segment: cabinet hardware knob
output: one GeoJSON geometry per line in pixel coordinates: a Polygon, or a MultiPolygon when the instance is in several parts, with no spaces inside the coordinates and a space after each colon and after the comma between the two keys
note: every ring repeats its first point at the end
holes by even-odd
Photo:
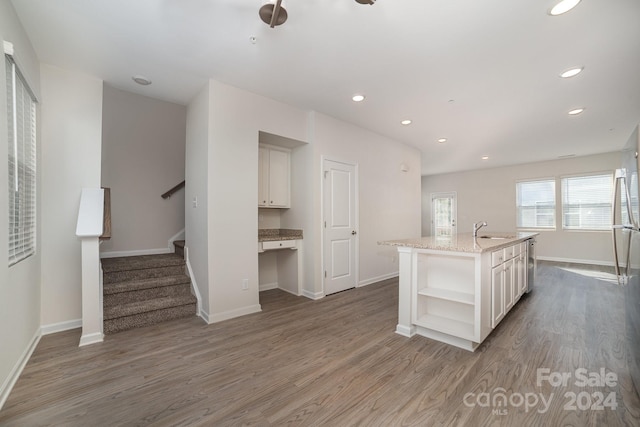
{"type": "Polygon", "coordinates": [[[356,235],[357,233],[355,230],[351,232],[352,235],[356,235]]]}

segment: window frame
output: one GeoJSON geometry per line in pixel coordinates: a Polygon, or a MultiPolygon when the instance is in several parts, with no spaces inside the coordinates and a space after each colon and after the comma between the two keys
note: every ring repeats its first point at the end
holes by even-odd
{"type": "MultiPolygon", "coordinates": [[[[557,231],[557,199],[558,195],[557,188],[557,181],[556,177],[543,177],[541,178],[522,179],[515,182],[516,222],[516,229],[519,230],[546,231],[557,231]],[[527,183],[535,183],[538,182],[553,182],[553,226],[540,226],[536,224],[535,226],[525,225],[518,225],[521,217],[521,211],[522,207],[520,204],[520,185],[527,183]]],[[[538,216],[537,212],[535,217],[538,216]]],[[[536,205],[536,213],[537,209],[536,205]]]]}
{"type": "Polygon", "coordinates": [[[600,228],[576,226],[567,226],[565,223],[565,181],[569,179],[582,178],[608,177],[611,184],[610,192],[604,204],[600,204],[607,212],[611,212],[612,208],[613,177],[614,175],[613,171],[601,171],[595,172],[566,175],[559,176],[560,184],[560,212],[562,224],[561,225],[563,231],[572,232],[611,232],[611,220],[606,228],[600,228]]]}
{"type": "Polygon", "coordinates": [[[37,124],[38,117],[37,110],[37,99],[14,57],[13,47],[10,43],[4,42],[6,102],[7,107],[8,191],[8,201],[7,205],[8,217],[8,233],[7,258],[9,267],[13,266],[35,254],[37,249],[37,124]]]}

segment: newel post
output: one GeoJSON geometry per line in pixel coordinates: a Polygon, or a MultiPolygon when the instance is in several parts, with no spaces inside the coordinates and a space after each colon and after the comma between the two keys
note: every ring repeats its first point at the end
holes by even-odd
{"type": "Polygon", "coordinates": [[[99,239],[103,231],[103,216],[104,194],[103,189],[86,188],[82,190],[76,234],[81,240],[82,288],[82,334],[79,346],[87,345],[103,341],[102,277],[99,254],[99,239]]]}

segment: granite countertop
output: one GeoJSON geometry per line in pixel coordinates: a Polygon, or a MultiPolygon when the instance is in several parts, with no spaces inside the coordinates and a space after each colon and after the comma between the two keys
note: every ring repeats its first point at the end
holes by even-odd
{"type": "Polygon", "coordinates": [[[500,249],[528,239],[536,236],[540,233],[530,232],[480,232],[478,237],[474,238],[472,233],[461,233],[443,237],[427,236],[419,238],[381,241],[377,244],[391,246],[459,252],[478,253],[500,249]],[[503,237],[503,239],[495,239],[483,238],[480,236],[488,236],[503,237]]]}
{"type": "Polygon", "coordinates": [[[271,241],[296,240],[303,239],[303,231],[294,229],[258,229],[258,242],[271,241]]]}

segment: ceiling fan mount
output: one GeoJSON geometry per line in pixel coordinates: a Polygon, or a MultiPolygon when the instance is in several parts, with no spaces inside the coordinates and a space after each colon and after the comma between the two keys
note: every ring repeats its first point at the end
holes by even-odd
{"type": "MultiPolygon", "coordinates": [[[[283,0],[267,0],[259,10],[259,15],[262,21],[269,25],[272,28],[283,24],[287,20],[288,16],[287,12],[283,4],[283,0]]],[[[366,4],[373,5],[376,0],[354,0],[360,4],[366,4]]]]}
{"type": "Polygon", "coordinates": [[[276,26],[282,25],[287,20],[288,16],[287,12],[282,3],[282,0],[270,0],[265,3],[259,10],[259,15],[262,21],[269,25],[272,29],[276,26]]]}

